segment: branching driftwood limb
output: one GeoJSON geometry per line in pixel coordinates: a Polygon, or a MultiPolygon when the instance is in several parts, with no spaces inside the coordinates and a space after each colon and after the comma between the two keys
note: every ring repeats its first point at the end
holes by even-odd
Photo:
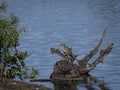
{"type": "Polygon", "coordinates": [[[61,56],[63,58],[65,58],[66,54],[65,56],[59,49],[51,48],[51,53],[53,54],[57,54],[61,56]]]}
{"type": "Polygon", "coordinates": [[[99,62],[103,62],[103,60],[105,57],[106,56],[111,52],[113,45],[113,43],[109,44],[108,44],[106,48],[100,52],[100,54],[94,62],[88,65],[87,64],[90,59],[98,52],[98,50],[100,47],[102,43],[106,33],[106,28],[103,32],[99,42],[95,48],[86,55],[83,59],[79,60],[77,59],[78,60],[78,64],[74,64],[74,60],[76,60],[76,59],[78,55],[74,55],[72,52],[72,48],[69,48],[66,44],[62,44],[60,45],[62,50],[64,51],[62,53],[59,49],[51,48],[51,53],[53,54],[57,54],[61,56],[62,58],[61,60],[56,62],[54,65],[53,73],[51,74],[50,78],[53,80],[61,80],[59,79],[65,80],[63,79],[67,80],[75,78],[80,78],[80,77],[85,75],[93,69],[94,69],[99,62]]]}
{"type": "Polygon", "coordinates": [[[98,51],[98,50],[102,43],[106,33],[106,28],[102,34],[102,37],[101,37],[99,42],[97,46],[91,51],[90,50],[89,54],[86,55],[83,59],[79,60],[78,61],[79,66],[82,67],[86,67],[86,66],[88,62],[98,51]]]}
{"type": "Polygon", "coordinates": [[[113,43],[112,43],[108,45],[107,45],[106,49],[105,49],[100,52],[100,54],[94,62],[87,67],[80,68],[82,67],[79,68],[81,74],[82,73],[87,73],[96,67],[96,66],[99,62],[103,62],[103,60],[105,57],[106,56],[110,53],[113,47],[113,43]]]}
{"type": "Polygon", "coordinates": [[[100,56],[92,63],[96,65],[100,62],[103,62],[104,57],[108,55],[111,51],[113,47],[113,43],[109,43],[111,44],[107,45],[106,49],[101,51],[100,54],[100,56]]]}

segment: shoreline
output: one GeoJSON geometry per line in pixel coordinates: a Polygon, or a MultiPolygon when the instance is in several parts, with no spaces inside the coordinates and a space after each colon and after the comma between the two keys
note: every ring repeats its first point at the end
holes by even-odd
{"type": "Polygon", "coordinates": [[[43,85],[38,85],[26,82],[20,81],[9,79],[4,78],[0,78],[0,90],[51,90],[43,85]]]}

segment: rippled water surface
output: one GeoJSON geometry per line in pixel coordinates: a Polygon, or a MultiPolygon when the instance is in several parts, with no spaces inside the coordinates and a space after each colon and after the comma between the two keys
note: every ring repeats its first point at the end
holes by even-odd
{"type": "MultiPolygon", "coordinates": [[[[8,2],[9,10],[13,12],[20,18],[21,24],[25,26],[27,31],[22,40],[21,41],[21,49],[26,50],[33,54],[28,58],[26,60],[26,64],[31,67],[33,66],[34,67],[38,69],[40,73],[40,78],[49,78],[50,75],[52,71],[54,63],[58,60],[60,59],[60,57],[56,55],[52,55],[50,52],[50,48],[53,47],[57,48],[58,47],[60,43],[65,43],[72,47],[73,47],[73,52],[77,54],[79,54],[79,59],[83,57],[91,50],[93,49],[99,40],[101,34],[105,27],[109,28],[108,29],[106,37],[101,48],[104,48],[108,43],[112,42],[114,43],[114,47],[112,52],[106,57],[103,64],[99,64],[94,70],[90,72],[91,76],[86,80],[84,82],[74,83],[67,83],[69,84],[64,83],[60,84],[61,83],[56,83],[53,85],[52,83],[41,83],[43,84],[53,89],[60,90],[73,90],[111,90],[109,89],[115,90],[119,90],[120,86],[120,38],[120,0],[5,0],[8,2]]],[[[91,59],[95,61],[95,58],[91,59]]]]}

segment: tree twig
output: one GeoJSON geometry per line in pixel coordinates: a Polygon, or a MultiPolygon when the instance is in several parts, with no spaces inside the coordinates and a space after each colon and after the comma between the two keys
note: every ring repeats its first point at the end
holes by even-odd
{"type": "Polygon", "coordinates": [[[66,55],[62,53],[59,49],[51,48],[51,53],[53,54],[57,54],[63,58],[65,58],[66,55]]]}

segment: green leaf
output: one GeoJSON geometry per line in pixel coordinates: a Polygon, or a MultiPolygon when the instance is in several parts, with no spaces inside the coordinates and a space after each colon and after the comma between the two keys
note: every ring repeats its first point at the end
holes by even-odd
{"type": "Polygon", "coordinates": [[[20,19],[13,14],[8,12],[7,9],[7,3],[5,1],[1,1],[3,2],[0,2],[0,63],[4,63],[4,67],[5,67],[3,71],[1,73],[5,74],[3,76],[3,77],[8,78],[15,78],[16,76],[23,80],[29,78],[36,78],[37,74],[38,76],[38,72],[37,70],[33,68],[31,69],[27,68],[27,67],[24,61],[28,56],[30,56],[27,51],[24,52],[17,49],[18,45],[19,47],[20,45],[19,41],[21,37],[25,32],[25,28],[24,27],[20,25],[19,20],[20,19]]]}

